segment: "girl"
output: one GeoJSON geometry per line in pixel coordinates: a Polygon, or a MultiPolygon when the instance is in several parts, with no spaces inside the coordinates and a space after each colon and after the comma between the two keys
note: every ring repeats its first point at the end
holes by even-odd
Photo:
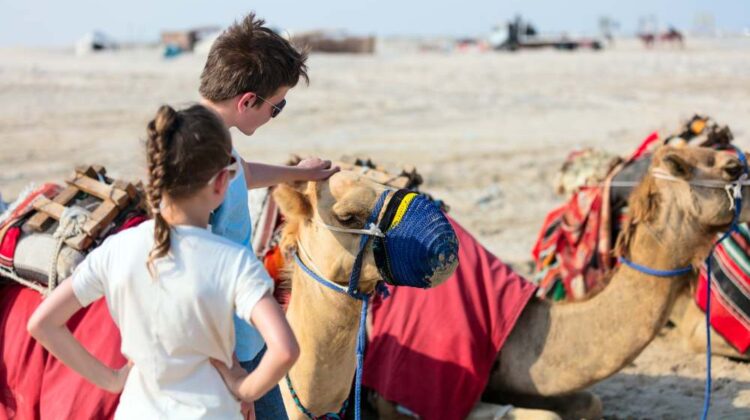
{"type": "Polygon", "coordinates": [[[228,184],[237,173],[237,161],[232,152],[229,133],[217,116],[199,104],[178,112],[163,105],[148,126],[147,151],[149,178],[147,191],[154,219],[107,239],[82,262],[69,281],[63,282],[38,308],[29,321],[28,331],[58,359],[98,386],[114,393],[123,391],[115,417],[125,419],[178,418],[241,418],[239,400],[251,402],[264,394],[282,378],[297,358],[299,351],[295,338],[281,310],[271,295],[273,284],[263,267],[248,249],[210,233],[207,229],[210,214],[223,200],[228,184]],[[117,371],[107,367],[85,350],[66,327],[67,320],[79,310],[102,296],[106,298],[109,310],[122,335],[121,351],[130,363],[117,371]],[[233,312],[256,327],[266,341],[267,351],[258,368],[248,375],[235,367],[230,370],[234,345],[233,312]]]}

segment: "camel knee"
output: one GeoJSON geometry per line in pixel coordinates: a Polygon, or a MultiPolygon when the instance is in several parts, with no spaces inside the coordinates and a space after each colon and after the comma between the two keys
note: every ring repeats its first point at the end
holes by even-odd
{"type": "Polygon", "coordinates": [[[502,417],[500,417],[500,420],[563,420],[560,416],[551,411],[536,409],[512,408],[502,417]]]}
{"type": "Polygon", "coordinates": [[[586,419],[590,420],[601,419],[603,415],[603,404],[600,398],[596,395],[590,392],[582,391],[570,395],[566,397],[560,397],[560,409],[556,411],[561,415],[563,419],[586,419]]]}
{"type": "Polygon", "coordinates": [[[415,417],[403,413],[399,411],[399,407],[394,403],[386,400],[376,392],[372,391],[369,397],[370,404],[374,407],[377,413],[378,419],[383,420],[413,420],[415,417]]]}

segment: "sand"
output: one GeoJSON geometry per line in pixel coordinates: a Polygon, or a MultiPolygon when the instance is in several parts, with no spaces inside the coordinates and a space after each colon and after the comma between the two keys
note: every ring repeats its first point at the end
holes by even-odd
{"type": "MultiPolygon", "coordinates": [[[[425,190],[449,203],[452,214],[503,260],[523,267],[530,259],[530,252],[545,214],[562,201],[551,189],[555,172],[570,150],[591,146],[626,155],[653,129],[667,134],[695,112],[707,113],[733,129],[738,146],[750,148],[750,38],[714,40],[689,40],[686,50],[663,48],[647,51],[634,41],[622,40],[612,49],[599,52],[532,51],[517,54],[493,53],[417,53],[398,44],[382,44],[381,52],[373,56],[313,55],[309,61],[311,84],[291,91],[285,112],[249,138],[233,131],[234,143],[246,159],[282,163],[290,153],[336,158],[342,154],[365,155],[384,165],[414,164],[425,177],[425,190]]],[[[186,55],[165,61],[156,49],[125,50],[77,58],[69,51],[2,49],[0,53],[0,191],[7,201],[30,182],[59,181],[78,163],[104,163],[112,175],[132,179],[144,175],[142,144],[146,123],[161,103],[184,104],[197,100],[198,81],[205,55],[186,55]]],[[[698,418],[702,404],[705,357],[685,352],[673,331],[666,329],[628,368],[593,388],[604,399],[606,415],[611,418],[698,418]]],[[[750,365],[715,357],[712,418],[750,418],[750,365]]]]}

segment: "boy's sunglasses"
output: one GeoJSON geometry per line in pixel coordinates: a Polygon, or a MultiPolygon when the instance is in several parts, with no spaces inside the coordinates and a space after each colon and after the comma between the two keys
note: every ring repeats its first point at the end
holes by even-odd
{"type": "Polygon", "coordinates": [[[239,163],[233,155],[230,162],[227,166],[223,168],[208,180],[207,184],[211,184],[215,181],[219,174],[226,170],[229,176],[229,183],[233,182],[237,177],[239,173],[239,163]]]}
{"type": "Polygon", "coordinates": [[[286,99],[281,100],[279,103],[275,104],[272,103],[267,100],[259,95],[256,95],[258,98],[267,103],[271,105],[272,109],[271,119],[272,118],[274,118],[281,113],[284,108],[286,104],[286,99]]]}

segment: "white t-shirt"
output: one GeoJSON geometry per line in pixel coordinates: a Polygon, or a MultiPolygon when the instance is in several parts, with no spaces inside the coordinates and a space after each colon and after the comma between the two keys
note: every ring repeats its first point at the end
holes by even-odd
{"type": "Polygon", "coordinates": [[[248,321],[256,303],[273,288],[273,282],[262,265],[250,250],[198,227],[176,226],[172,229],[170,255],[155,262],[158,277],[152,278],[145,264],[153,244],[153,220],[110,237],[80,264],[72,278],[73,292],[83,307],[104,296],[113,319],[122,335],[121,352],[134,364],[124,388],[115,417],[119,419],[192,419],[203,418],[220,419],[241,418],[240,405],[227,389],[219,374],[208,361],[211,357],[231,365],[235,340],[233,313],[248,321]]]}

